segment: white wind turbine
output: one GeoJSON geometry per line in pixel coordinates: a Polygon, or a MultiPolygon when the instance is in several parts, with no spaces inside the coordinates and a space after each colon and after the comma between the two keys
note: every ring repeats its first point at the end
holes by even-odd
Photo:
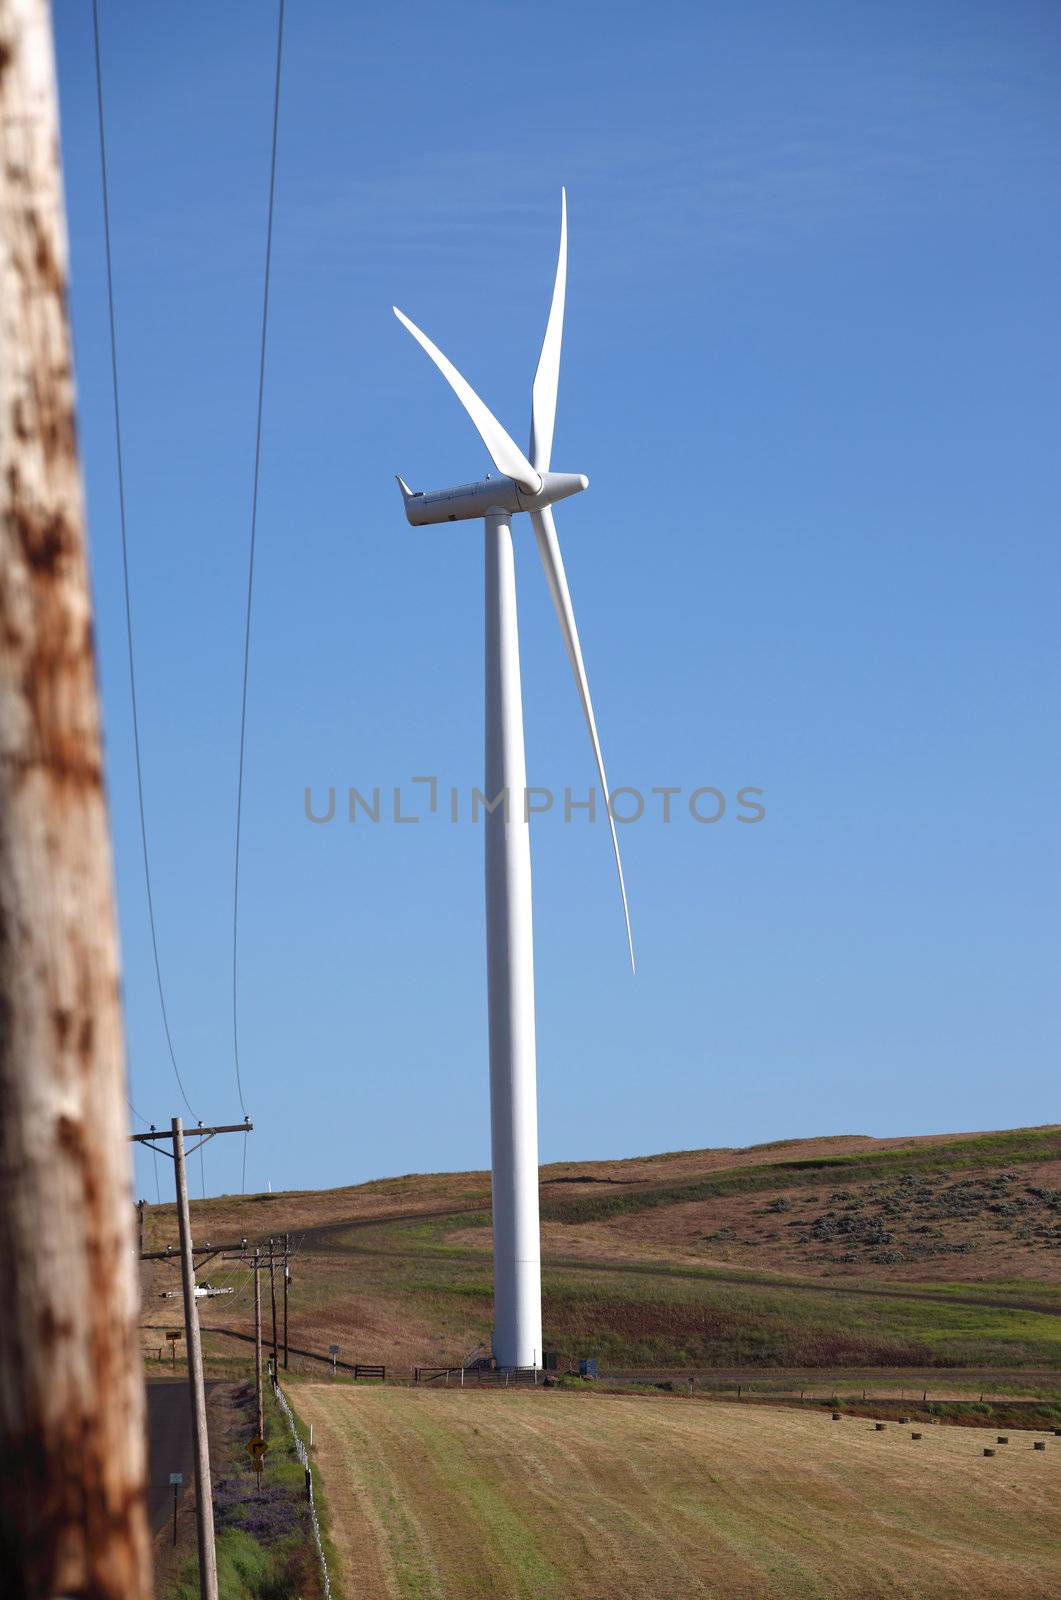
{"type": "Polygon", "coordinates": [[[485,523],[485,792],[488,802],[504,793],[506,801],[485,815],[485,871],[492,1156],[492,1206],[495,1303],[494,1355],[501,1367],[539,1367],[542,1361],[538,1165],[531,876],[516,600],[511,522],[514,513],[529,513],[591,739],[609,823],[632,967],[635,955],[615,824],[608,806],[608,786],[571,599],[550,505],[589,487],[585,475],[550,472],[565,300],[567,255],[566,194],[562,191],[560,246],[550,312],[532,391],[530,461],[441,350],[395,306],[393,311],[445,377],[463,405],[501,476],[429,493],[414,492],[398,477],[408,522],[415,526],[483,517],[485,523]]]}

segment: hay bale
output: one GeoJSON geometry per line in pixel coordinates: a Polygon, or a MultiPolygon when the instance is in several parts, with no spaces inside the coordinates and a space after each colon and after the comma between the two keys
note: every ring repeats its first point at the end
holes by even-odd
{"type": "Polygon", "coordinates": [[[913,1431],[911,1434],[911,1439],[916,1441],[921,1440],[923,1436],[922,1432],[918,1431],[913,1431]]]}
{"type": "Polygon", "coordinates": [[[1033,1448],[1038,1451],[1044,1451],[1046,1447],[1045,1441],[1033,1441],[1033,1448]]]}
{"type": "Polygon", "coordinates": [[[996,1452],[993,1448],[984,1448],[983,1453],[984,1457],[991,1457],[995,1456],[996,1452]]]}
{"type": "Polygon", "coordinates": [[[910,1421],[910,1417],[904,1415],[899,1417],[899,1423],[902,1424],[908,1425],[910,1421]]]}
{"type": "Polygon", "coordinates": [[[884,1431],[886,1425],[882,1422],[875,1422],[875,1431],[884,1431]]]}
{"type": "Polygon", "coordinates": [[[1008,1444],[1009,1440],[1008,1436],[1004,1435],[997,1435],[997,1444],[1008,1444]]]}
{"type": "Polygon", "coordinates": [[[836,1421],[841,1420],[841,1413],[837,1411],[833,1411],[831,1414],[831,1420],[836,1421]]]}

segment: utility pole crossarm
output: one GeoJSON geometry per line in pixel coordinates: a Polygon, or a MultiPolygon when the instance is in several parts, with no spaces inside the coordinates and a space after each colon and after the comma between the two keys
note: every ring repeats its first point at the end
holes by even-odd
{"type": "MultiPolygon", "coordinates": [[[[241,1124],[206,1127],[196,1127],[188,1131],[189,1137],[198,1137],[202,1135],[214,1136],[218,1134],[233,1133],[243,1133],[254,1131],[254,1124],[250,1121],[241,1124]]],[[[148,1133],[130,1134],[130,1140],[137,1142],[149,1142],[154,1139],[171,1139],[172,1135],[162,1130],[156,1130],[148,1133]]]]}
{"type": "MultiPolygon", "coordinates": [[[[230,1251],[241,1252],[244,1241],[214,1245],[207,1241],[202,1246],[193,1246],[193,1254],[197,1257],[213,1256],[230,1251]]],[[[163,1260],[180,1261],[180,1246],[176,1245],[155,1251],[141,1252],[140,1260],[144,1261],[163,1260]]],[[[238,1254],[225,1259],[240,1259],[242,1255],[238,1254]]]]}
{"type": "MultiPolygon", "coordinates": [[[[185,1146],[185,1156],[191,1154],[209,1139],[219,1134],[234,1133],[248,1133],[254,1130],[254,1125],[248,1120],[242,1124],[208,1127],[199,1126],[190,1132],[190,1137],[196,1139],[197,1143],[185,1146]]],[[[144,1144],[172,1159],[172,1134],[152,1128],[149,1132],[129,1135],[130,1141],[144,1144]]]]}
{"type": "MultiPolygon", "coordinates": [[[[239,1262],[249,1267],[254,1267],[254,1255],[249,1252],[240,1252],[239,1254],[222,1256],[222,1260],[228,1262],[239,1262]]],[[[271,1265],[277,1265],[282,1264],[284,1258],[281,1252],[270,1257],[268,1252],[262,1250],[258,1264],[262,1269],[266,1269],[271,1265]]]]}

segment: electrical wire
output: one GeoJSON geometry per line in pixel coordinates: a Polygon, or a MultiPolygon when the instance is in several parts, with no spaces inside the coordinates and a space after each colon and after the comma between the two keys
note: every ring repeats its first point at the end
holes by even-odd
{"type": "MultiPolygon", "coordinates": [[[[126,1095],[127,1104],[132,1115],[135,1120],[141,1122],[146,1129],[150,1126],[146,1119],[137,1111],[130,1097],[126,1095]]],[[[134,1163],[134,1177],[135,1175],[135,1161],[134,1163]]]]}
{"type": "MultiPolygon", "coordinates": [[[[276,177],[285,0],[279,0],[270,175],[258,384],[257,413],[250,529],[247,593],[244,640],[238,779],[237,789],[233,905],[232,966],[232,1016],[235,1074],[241,1111],[247,1116],[240,1071],[238,1016],[238,941],[241,831],[244,782],[254,567],[260,477],[268,319],[276,177]]],[[[247,1142],[244,1138],[242,1184],[245,1193],[247,1142]]]]}
{"type": "Polygon", "coordinates": [[[117,353],[104,110],[98,0],[93,0],[93,19],[103,212],[117,469],[127,644],[140,830],[150,931],[162,1021],[172,1067],[183,1100],[190,1114],[195,1115],[178,1069],[167,1010],[162,976],[150,869],[141,752],[129,568],[117,353]]]}

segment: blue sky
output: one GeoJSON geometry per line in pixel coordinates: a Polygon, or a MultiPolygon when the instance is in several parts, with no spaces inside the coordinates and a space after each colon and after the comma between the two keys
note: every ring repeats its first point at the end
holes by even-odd
{"type": "MultiPolygon", "coordinates": [[[[467,794],[482,774],[482,537],[479,525],[408,529],[391,474],[428,489],[480,475],[490,465],[464,414],[389,311],[396,301],[437,340],[521,442],[555,260],[560,183],[569,186],[571,270],[554,467],[589,474],[592,488],[557,513],[612,784],[721,788],[731,803],[717,825],[661,820],[658,800],[621,834],[640,969],[631,979],[605,827],[547,816],[533,830],[541,1152],[545,1161],[849,1131],[885,1134],[1050,1121],[1057,1060],[1058,334],[1061,20],[1054,5],[1025,3],[406,5],[385,10],[292,0],[287,17],[248,733],[240,985],[250,1187],[327,1184],[489,1162],[480,830],[465,822],[308,824],[303,790],[392,788],[427,772],[467,794]],[[765,821],[739,825],[734,795],[744,784],[764,790],[765,821]]],[[[265,0],[162,7],[103,0],[102,21],[131,561],[149,829],[163,970],[177,1055],[197,1117],[238,1121],[228,998],[236,765],[275,23],[265,0]]],[[[57,0],[56,17],[78,374],[121,919],[133,1102],[156,1122],[181,1109],[160,1028],[140,858],[124,633],[89,5],[57,0]]],[[[585,793],[593,760],[529,529],[516,526],[529,781],[585,793]]],[[[239,1187],[236,1140],[209,1148],[207,1187],[239,1187]]]]}

